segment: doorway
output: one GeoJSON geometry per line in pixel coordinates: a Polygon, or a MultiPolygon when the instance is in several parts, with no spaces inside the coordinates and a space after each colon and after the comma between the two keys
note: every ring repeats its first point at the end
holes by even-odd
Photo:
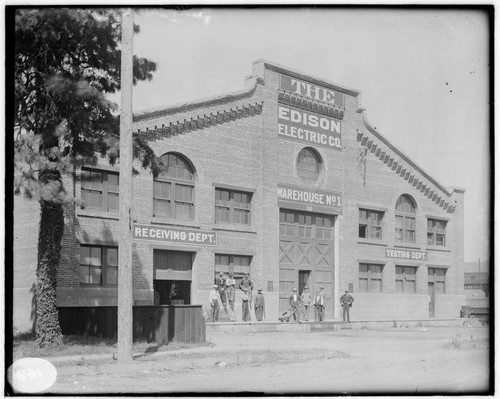
{"type": "Polygon", "coordinates": [[[181,280],[154,280],[153,283],[154,290],[158,295],[158,305],[190,304],[191,291],[191,281],[181,280]]]}
{"type": "Polygon", "coordinates": [[[298,291],[299,295],[301,295],[303,291],[303,290],[306,286],[308,287],[310,286],[309,281],[310,276],[311,272],[310,270],[299,270],[298,279],[298,291]]]}

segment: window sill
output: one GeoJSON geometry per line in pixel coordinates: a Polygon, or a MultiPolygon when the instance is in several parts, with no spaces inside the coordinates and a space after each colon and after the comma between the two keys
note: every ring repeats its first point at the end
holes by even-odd
{"type": "Polygon", "coordinates": [[[81,209],[75,214],[79,217],[97,218],[104,219],[115,220],[119,220],[119,216],[118,212],[101,211],[93,210],[87,210],[81,209]]]}
{"type": "Polygon", "coordinates": [[[414,249],[421,250],[421,246],[419,246],[415,244],[409,244],[403,243],[405,244],[394,244],[394,248],[403,248],[414,249]]]}
{"type": "Polygon", "coordinates": [[[256,234],[257,232],[251,226],[245,227],[247,226],[232,225],[230,224],[226,225],[222,225],[218,224],[213,226],[213,230],[226,231],[240,232],[256,234]]]}
{"type": "Polygon", "coordinates": [[[429,251],[446,252],[451,252],[451,250],[443,246],[433,246],[429,245],[425,248],[429,251]]]}
{"type": "Polygon", "coordinates": [[[362,244],[375,245],[383,246],[387,247],[389,245],[381,240],[375,240],[360,238],[358,238],[358,244],[362,244]]]}
{"type": "Polygon", "coordinates": [[[202,227],[194,221],[185,221],[173,219],[166,219],[153,217],[151,220],[151,224],[158,225],[166,225],[180,227],[187,227],[192,228],[199,229],[202,227]]]}

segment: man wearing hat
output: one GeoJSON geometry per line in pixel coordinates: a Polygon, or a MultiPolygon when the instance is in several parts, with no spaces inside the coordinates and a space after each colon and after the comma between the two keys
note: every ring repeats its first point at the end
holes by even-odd
{"type": "Polygon", "coordinates": [[[303,303],[304,307],[304,317],[305,321],[308,321],[309,313],[309,308],[312,301],[311,295],[308,287],[305,287],[301,295],[301,302],[303,303]]]}
{"type": "Polygon", "coordinates": [[[292,294],[289,299],[289,305],[291,308],[293,315],[295,321],[300,321],[299,309],[301,305],[301,300],[296,288],[293,288],[293,290],[292,294]]]}
{"type": "Polygon", "coordinates": [[[348,290],[345,290],[345,294],[341,296],[340,301],[343,311],[343,321],[346,322],[350,323],[350,319],[349,312],[351,306],[352,308],[352,304],[354,300],[352,296],[350,295],[348,290]]]}
{"type": "Polygon", "coordinates": [[[258,289],[257,295],[256,295],[254,304],[255,308],[255,314],[257,321],[262,321],[264,317],[265,313],[265,304],[264,297],[262,293],[262,289],[258,289]]]}
{"type": "Polygon", "coordinates": [[[231,321],[236,321],[236,316],[234,308],[235,304],[235,291],[236,281],[233,276],[233,273],[229,273],[229,277],[227,278],[225,283],[226,285],[225,291],[226,293],[227,300],[229,304],[231,321]]]}
{"type": "Polygon", "coordinates": [[[211,312],[210,318],[212,322],[216,322],[218,321],[219,309],[219,303],[220,295],[218,289],[218,285],[214,284],[209,297],[210,298],[211,312]]]}
{"type": "Polygon", "coordinates": [[[217,287],[219,292],[221,302],[226,313],[227,315],[227,304],[225,288],[226,288],[225,283],[224,275],[223,272],[219,272],[218,277],[216,277],[214,284],[218,286],[217,287]]]}
{"type": "Polygon", "coordinates": [[[316,292],[316,295],[314,299],[315,313],[316,318],[315,316],[316,321],[323,321],[324,319],[325,298],[324,293],[324,288],[325,287],[321,286],[319,291],[316,292]]]}
{"type": "Polygon", "coordinates": [[[248,295],[249,299],[249,304],[251,307],[252,299],[253,284],[249,277],[249,273],[245,273],[243,278],[239,285],[239,288],[248,295]]]}

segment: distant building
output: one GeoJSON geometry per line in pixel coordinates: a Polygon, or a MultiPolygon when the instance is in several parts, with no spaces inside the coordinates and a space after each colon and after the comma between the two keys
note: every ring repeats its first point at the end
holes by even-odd
{"type": "Polygon", "coordinates": [[[464,288],[466,299],[466,305],[470,307],[472,315],[480,316],[481,315],[489,315],[490,299],[489,293],[490,283],[489,279],[490,277],[488,272],[466,272],[464,280],[464,288]]]}
{"type": "MultiPolygon", "coordinates": [[[[351,320],[400,319],[422,319],[430,317],[459,317],[461,306],[465,305],[463,259],[464,237],[464,189],[444,187],[369,124],[360,102],[360,92],[265,60],[256,61],[242,91],[136,114],[134,118],[134,134],[144,137],[169,169],[156,179],[136,162],[134,166],[139,173],[133,177],[133,297],[136,304],[176,304],[207,304],[216,273],[233,273],[238,282],[247,271],[256,289],[261,287],[266,297],[266,320],[277,320],[280,312],[287,308],[291,289],[309,287],[312,294],[324,286],[327,319],[341,318],[340,297],[347,288],[355,298],[351,320]]],[[[81,168],[64,181],[68,192],[74,193],[77,202],[66,210],[57,293],[58,306],[109,306],[117,304],[118,244],[119,169],[101,159],[97,166],[81,168]]],[[[19,331],[30,327],[33,319],[32,285],[35,280],[39,205],[15,198],[14,324],[19,331]]],[[[242,306],[238,289],[235,306],[242,306]]]]}

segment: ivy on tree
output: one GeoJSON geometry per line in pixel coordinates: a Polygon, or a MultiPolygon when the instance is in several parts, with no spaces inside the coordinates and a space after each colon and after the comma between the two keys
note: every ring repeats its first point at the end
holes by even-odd
{"type": "MultiPolygon", "coordinates": [[[[41,214],[39,230],[36,288],[35,292],[36,306],[35,331],[39,346],[61,343],[62,336],[56,304],[56,286],[64,224],[64,206],[72,206],[74,200],[63,185],[64,177],[71,174],[81,165],[94,165],[97,161],[97,155],[106,156],[113,165],[119,157],[119,119],[117,106],[105,98],[105,93],[113,93],[120,89],[121,33],[120,17],[114,10],[98,9],[66,9],[60,8],[26,9],[16,9],[15,20],[15,127],[14,136],[15,172],[14,181],[15,193],[39,201],[41,214]]],[[[140,160],[143,167],[151,169],[155,176],[159,173],[161,165],[146,141],[134,136],[134,156],[140,160]]],[[[150,60],[134,56],[134,82],[152,79],[157,64],[150,60]]],[[[139,33],[139,26],[134,26],[135,33],[139,33]]]]}

